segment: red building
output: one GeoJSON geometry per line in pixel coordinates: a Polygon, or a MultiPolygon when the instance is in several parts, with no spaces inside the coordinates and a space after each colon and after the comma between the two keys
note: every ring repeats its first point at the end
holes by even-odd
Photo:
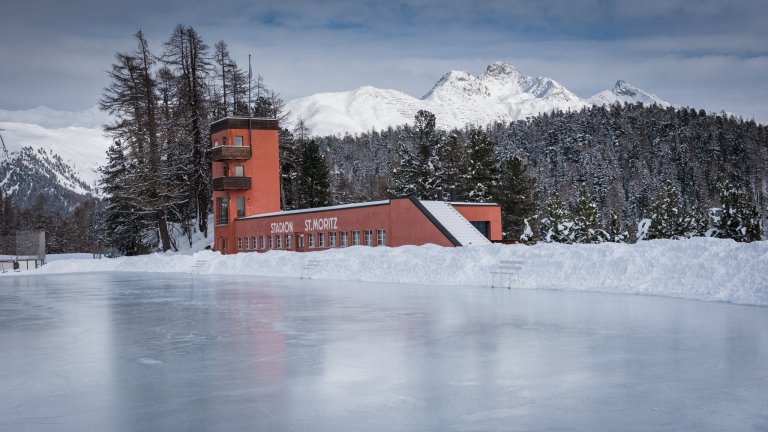
{"type": "Polygon", "coordinates": [[[299,210],[280,211],[280,175],[277,119],[227,117],[211,124],[213,193],[214,207],[214,249],[226,253],[280,249],[299,251],[308,251],[357,245],[384,246],[420,245],[430,243],[445,246],[462,246],[470,244],[484,244],[501,239],[501,211],[497,204],[417,200],[412,197],[299,210]]]}

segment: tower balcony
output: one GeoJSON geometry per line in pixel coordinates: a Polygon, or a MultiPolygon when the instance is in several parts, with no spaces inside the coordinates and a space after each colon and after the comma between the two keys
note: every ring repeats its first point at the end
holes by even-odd
{"type": "Polygon", "coordinates": [[[241,160],[250,159],[252,154],[250,147],[242,146],[218,146],[213,148],[211,153],[212,161],[237,160],[241,160]]]}
{"type": "Polygon", "coordinates": [[[214,191],[237,190],[247,190],[251,189],[251,177],[237,176],[228,176],[222,177],[213,178],[212,185],[214,191]]]}

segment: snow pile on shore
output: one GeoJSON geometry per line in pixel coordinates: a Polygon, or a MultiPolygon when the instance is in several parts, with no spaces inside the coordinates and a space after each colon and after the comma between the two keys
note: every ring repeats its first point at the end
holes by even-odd
{"type": "Polygon", "coordinates": [[[445,248],[433,245],[390,248],[360,246],[309,253],[274,251],[263,253],[244,253],[224,256],[216,252],[202,251],[189,254],[158,254],[110,259],[68,259],[51,262],[33,273],[63,273],[104,271],[191,272],[205,274],[238,274],[285,277],[310,277],[318,279],[449,285],[491,286],[492,273],[500,260],[519,260],[527,261],[518,279],[512,278],[512,288],[577,290],[658,295],[692,299],[768,306],[768,242],[742,243],[722,239],[696,238],[687,240],[658,240],[629,244],[570,245],[557,244],[472,246],[455,248],[445,248]],[[306,266],[309,260],[317,261],[317,267],[307,271],[306,266]],[[193,265],[202,259],[206,262],[200,269],[193,269],[193,265]]]}

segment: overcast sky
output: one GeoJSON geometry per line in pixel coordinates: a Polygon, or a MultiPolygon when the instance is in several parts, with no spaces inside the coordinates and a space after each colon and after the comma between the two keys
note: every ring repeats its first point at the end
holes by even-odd
{"type": "Polygon", "coordinates": [[[364,85],[397,89],[421,98],[445,72],[455,69],[481,74],[487,64],[497,61],[509,62],[526,74],[554,78],[583,98],[611,87],[617,79],[624,79],[673,103],[716,111],[723,110],[768,123],[768,28],[765,1],[680,0],[462,1],[290,1],[137,0],[112,4],[102,0],[37,1],[6,1],[0,12],[0,109],[24,109],[41,105],[64,110],[81,110],[94,105],[107,81],[106,73],[116,52],[134,49],[133,33],[142,28],[157,53],[177,23],[194,26],[209,45],[224,39],[238,62],[247,68],[247,55],[252,53],[254,70],[262,74],[268,84],[287,100],[318,92],[348,90],[364,85]]]}

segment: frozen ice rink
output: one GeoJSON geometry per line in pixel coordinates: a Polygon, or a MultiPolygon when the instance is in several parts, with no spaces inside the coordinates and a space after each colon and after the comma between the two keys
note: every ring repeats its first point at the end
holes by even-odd
{"type": "Polygon", "coordinates": [[[100,273],[96,274],[0,277],[0,431],[533,431],[768,431],[768,308],[633,295],[316,281],[235,276],[200,276],[141,273],[100,273]]]}

